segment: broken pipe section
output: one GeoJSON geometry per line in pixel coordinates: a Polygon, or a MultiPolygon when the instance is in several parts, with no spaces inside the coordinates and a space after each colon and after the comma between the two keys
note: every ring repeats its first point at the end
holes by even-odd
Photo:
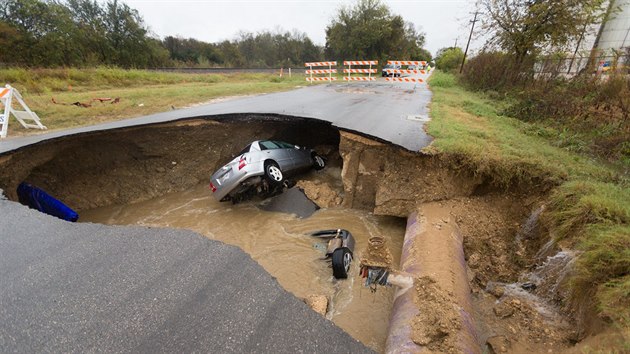
{"type": "Polygon", "coordinates": [[[413,212],[408,218],[400,265],[401,274],[408,274],[414,278],[414,287],[400,287],[395,296],[386,348],[386,353],[416,353],[434,351],[451,351],[469,353],[482,353],[476,333],[476,329],[472,315],[472,306],[463,249],[463,240],[455,221],[451,219],[449,210],[436,203],[429,203],[421,206],[417,212],[413,212]],[[424,290],[426,284],[437,291],[428,296],[424,290]]]}

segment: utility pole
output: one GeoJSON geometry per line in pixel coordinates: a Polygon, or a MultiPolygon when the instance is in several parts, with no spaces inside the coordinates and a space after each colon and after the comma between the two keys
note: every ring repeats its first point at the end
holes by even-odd
{"type": "Polygon", "coordinates": [[[467,54],[469,47],[469,46],[474,29],[475,23],[478,21],[477,18],[479,11],[475,11],[474,15],[474,19],[471,21],[470,21],[472,24],[471,29],[466,47],[462,61],[459,72],[461,75],[463,68],[464,64],[467,54]]]}
{"type": "MultiPolygon", "coordinates": [[[[578,40],[575,51],[574,50],[573,56],[570,61],[570,63],[567,71],[567,75],[569,75],[572,69],[574,61],[576,57],[585,33],[587,27],[587,23],[585,23],[582,31],[578,40]]],[[[581,64],[581,59],[580,62],[581,64]]]]}
{"type": "Polygon", "coordinates": [[[454,47],[452,48],[457,48],[458,37],[457,39],[456,37],[454,47]]]}

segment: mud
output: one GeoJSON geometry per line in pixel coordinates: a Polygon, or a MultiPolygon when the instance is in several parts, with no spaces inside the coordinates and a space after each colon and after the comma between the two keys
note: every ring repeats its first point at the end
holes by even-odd
{"type": "MultiPolygon", "coordinates": [[[[0,156],[0,185],[9,199],[16,200],[15,189],[22,180],[37,185],[81,212],[82,219],[108,223],[156,225],[206,230],[208,236],[239,245],[271,273],[285,272],[295,262],[271,255],[288,252],[283,243],[308,242],[300,247],[311,252],[315,249],[301,233],[327,227],[320,217],[333,214],[334,226],[361,230],[364,238],[356,250],[363,250],[371,236],[400,234],[403,225],[390,219],[379,219],[377,215],[404,218],[426,203],[437,203],[449,213],[449,223],[457,224],[462,236],[468,276],[481,342],[495,352],[533,351],[538,352],[574,350],[574,344],[584,338],[585,317],[593,313],[581,308],[567,308],[564,286],[556,287],[553,294],[514,289],[510,284],[522,284],[522,278],[562,250],[553,245],[545,247],[550,236],[543,226],[528,220],[540,207],[544,192],[527,186],[495,187],[487,180],[438,155],[424,155],[346,132],[340,132],[325,122],[294,118],[289,120],[276,116],[259,117],[240,115],[220,117],[215,120],[196,119],[166,124],[73,136],[42,143],[0,156]],[[208,208],[210,201],[203,186],[211,173],[251,141],[263,138],[279,139],[314,148],[328,159],[329,169],[298,181],[298,186],[323,209],[310,218],[297,222],[290,216],[279,216],[274,235],[282,235],[282,241],[239,232],[239,242],[235,241],[234,231],[212,232],[209,217],[216,223],[223,210],[236,211],[243,222],[233,221],[222,226],[227,230],[244,224],[253,229],[263,228],[269,223],[252,203],[223,208],[208,208]],[[128,215],[151,200],[159,200],[158,204],[149,206],[156,211],[141,218],[128,215]],[[90,218],[87,209],[110,208],[111,216],[90,218]]],[[[296,274],[278,282],[301,298],[314,294],[326,296],[329,301],[327,315],[336,323],[377,350],[382,350],[387,324],[370,331],[377,323],[386,322],[393,294],[392,289],[374,294],[355,292],[321,277],[311,277],[312,287],[295,280],[305,276],[296,274]],[[346,300],[365,296],[373,305],[367,307],[346,300]],[[377,319],[370,317],[379,306],[377,319]],[[322,293],[323,284],[330,288],[322,293]]],[[[439,341],[442,326],[436,321],[434,327],[425,328],[414,337],[421,342],[429,341],[438,350],[448,351],[449,343],[439,341]]],[[[445,298],[429,279],[425,279],[425,288],[418,290],[420,307],[429,296],[445,298]]],[[[390,248],[395,266],[401,245],[390,238],[390,248]]],[[[311,255],[309,268],[323,265],[311,255]]]]}
{"type": "MultiPolygon", "coordinates": [[[[277,279],[281,286],[298,297],[307,299],[314,295],[319,295],[318,301],[310,301],[316,311],[322,311],[326,317],[357,339],[377,351],[383,351],[391,309],[394,289],[388,288],[373,294],[363,286],[358,277],[358,261],[370,237],[383,237],[392,245],[394,260],[398,261],[404,233],[404,221],[398,218],[375,216],[363,211],[334,208],[317,210],[310,218],[301,219],[292,214],[262,211],[258,208],[259,200],[253,200],[235,205],[216,202],[205,185],[199,185],[185,191],[172,193],[153,199],[131,204],[104,207],[82,211],[82,221],[108,224],[139,225],[154,227],[172,227],[193,230],[210,238],[240,247],[277,279]],[[355,259],[352,263],[349,278],[345,280],[334,280],[329,262],[324,259],[326,242],[308,235],[314,230],[343,228],[351,231],[355,239],[355,259]],[[323,296],[327,301],[327,310],[323,311],[323,296]]],[[[310,180],[325,172],[325,170],[302,177],[310,180]]]]}

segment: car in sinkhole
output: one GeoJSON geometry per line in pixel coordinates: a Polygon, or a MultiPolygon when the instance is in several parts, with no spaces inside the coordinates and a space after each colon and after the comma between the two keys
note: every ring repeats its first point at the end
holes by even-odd
{"type": "Polygon", "coordinates": [[[230,201],[236,203],[257,195],[264,197],[275,195],[285,187],[290,187],[290,182],[285,178],[310,169],[320,170],[324,168],[326,164],[325,159],[314,150],[285,142],[273,140],[256,140],[248,145],[233,159],[214,173],[211,178],[210,185],[214,198],[220,201],[230,201]]]}

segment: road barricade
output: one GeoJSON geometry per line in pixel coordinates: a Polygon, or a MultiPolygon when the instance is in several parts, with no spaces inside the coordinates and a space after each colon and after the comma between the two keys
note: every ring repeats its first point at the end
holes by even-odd
{"type": "Polygon", "coordinates": [[[402,78],[401,77],[395,78],[396,77],[388,78],[390,77],[386,78],[386,81],[397,82],[403,82],[418,83],[422,83],[425,81],[421,78],[410,78],[406,77],[402,78]]]}
{"type": "Polygon", "coordinates": [[[406,66],[413,65],[417,66],[421,65],[422,66],[426,66],[428,62],[424,61],[403,61],[389,60],[388,59],[387,64],[392,65],[397,65],[406,66]]]}
{"type": "MultiPolygon", "coordinates": [[[[399,74],[398,76],[405,74],[426,74],[426,70],[420,69],[385,69],[385,71],[393,76],[397,76],[394,74],[399,74]]],[[[388,65],[413,66],[417,67],[419,66],[426,67],[427,63],[426,61],[406,61],[388,60],[387,63],[388,65]]],[[[396,80],[387,80],[390,81],[398,81],[396,80]]],[[[422,80],[418,82],[424,82],[422,80]]]]}
{"type": "Polygon", "coordinates": [[[20,124],[25,128],[47,129],[41,122],[39,118],[35,112],[31,111],[22,98],[19,91],[7,84],[5,87],[0,89],[0,103],[4,106],[4,110],[0,115],[0,138],[6,138],[7,136],[9,120],[12,114],[20,124]],[[13,99],[22,107],[22,110],[18,110],[13,107],[13,99]]]}
{"type": "Polygon", "coordinates": [[[377,69],[371,67],[377,65],[378,65],[378,61],[374,60],[369,61],[344,61],[344,66],[348,66],[348,68],[344,68],[343,73],[348,75],[343,77],[344,81],[375,81],[376,78],[371,75],[377,73],[377,69]],[[369,68],[352,68],[353,64],[355,66],[369,66],[369,68]],[[368,74],[368,76],[352,76],[352,74],[368,74]]]}
{"type": "Polygon", "coordinates": [[[337,61],[329,61],[325,62],[308,62],[304,64],[308,69],[305,70],[305,74],[309,76],[305,80],[309,82],[318,81],[336,81],[336,77],[331,76],[333,73],[337,73],[337,69],[332,68],[337,65],[337,61]],[[328,66],[328,69],[313,69],[313,67],[325,67],[328,66]],[[315,75],[320,75],[322,74],[326,74],[329,76],[312,76],[315,75]]]}

